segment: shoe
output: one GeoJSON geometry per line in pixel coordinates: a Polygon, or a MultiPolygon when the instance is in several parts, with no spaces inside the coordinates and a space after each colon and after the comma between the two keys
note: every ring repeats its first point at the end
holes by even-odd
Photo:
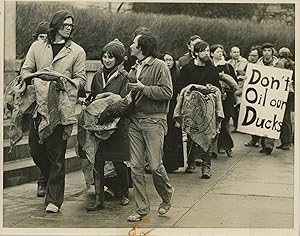
{"type": "Polygon", "coordinates": [[[194,173],[196,168],[195,165],[187,165],[189,166],[185,169],[185,173],[194,173]]]}
{"type": "Polygon", "coordinates": [[[51,203],[49,203],[46,208],[46,212],[51,213],[58,213],[59,209],[58,207],[51,203]]]}
{"type": "Polygon", "coordinates": [[[142,220],[146,215],[142,215],[136,212],[132,214],[127,218],[127,221],[132,222],[137,222],[142,220]]]}
{"type": "Polygon", "coordinates": [[[233,133],[237,133],[237,131],[238,133],[237,128],[235,128],[230,132],[233,133]]]}
{"type": "Polygon", "coordinates": [[[290,150],[291,146],[291,144],[284,144],[282,148],[282,150],[290,150]]]}
{"type": "Polygon", "coordinates": [[[271,155],[272,149],[270,148],[265,148],[265,152],[267,155],[271,155]]]}
{"type": "Polygon", "coordinates": [[[258,152],[261,153],[266,153],[266,150],[267,149],[263,148],[258,152]]]}
{"type": "Polygon", "coordinates": [[[94,211],[103,210],[104,209],[104,205],[100,203],[98,203],[93,205],[85,208],[87,209],[85,210],[90,211],[94,211]]]}
{"type": "Polygon", "coordinates": [[[39,184],[38,183],[37,192],[37,197],[45,197],[46,193],[46,186],[39,184]]]}
{"type": "Polygon", "coordinates": [[[250,142],[243,144],[247,147],[259,147],[260,146],[259,143],[256,142],[252,140],[248,141],[250,142]]]}
{"type": "Polygon", "coordinates": [[[284,144],[282,144],[278,146],[277,145],[276,149],[283,149],[284,144]]]}
{"type": "Polygon", "coordinates": [[[127,197],[123,196],[123,198],[122,196],[120,201],[121,205],[123,205],[124,206],[129,204],[129,199],[127,197]]]}
{"type": "Polygon", "coordinates": [[[221,154],[225,154],[225,150],[221,149],[218,149],[218,153],[221,154]]]}
{"type": "Polygon", "coordinates": [[[271,155],[272,149],[270,148],[264,148],[260,150],[259,153],[264,153],[268,155],[271,155]]]}
{"type": "Polygon", "coordinates": [[[111,201],[115,198],[115,194],[114,193],[111,189],[106,189],[108,190],[104,191],[104,200],[107,201],[111,201]]]}
{"type": "Polygon", "coordinates": [[[229,150],[227,150],[225,151],[227,155],[227,157],[232,157],[232,153],[233,153],[231,149],[229,150]]]}
{"type": "Polygon", "coordinates": [[[173,197],[174,193],[174,187],[172,187],[172,190],[169,202],[167,202],[163,201],[160,205],[158,209],[158,213],[161,215],[164,215],[165,214],[170,210],[173,197]]]}

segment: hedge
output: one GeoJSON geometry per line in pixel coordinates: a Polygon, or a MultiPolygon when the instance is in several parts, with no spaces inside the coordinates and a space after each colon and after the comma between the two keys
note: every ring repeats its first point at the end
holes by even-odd
{"type": "Polygon", "coordinates": [[[295,30],[294,26],[288,26],[280,22],[258,23],[246,20],[218,19],[214,19],[195,17],[184,15],[176,15],[168,16],[164,15],[128,13],[108,13],[97,9],[87,8],[77,8],[76,6],[61,2],[17,2],[17,58],[23,58],[25,55],[32,41],[32,34],[36,26],[40,21],[45,20],[50,21],[52,15],[59,9],[67,9],[74,12],[76,28],[74,34],[73,39],[84,48],[87,54],[87,59],[99,59],[99,53],[102,47],[109,41],[117,37],[124,43],[126,47],[130,46],[132,38],[132,34],[137,27],[144,26],[150,29],[157,36],[160,52],[168,51],[173,52],[177,58],[186,52],[186,42],[190,35],[198,34],[211,45],[217,43],[221,44],[228,50],[231,45],[238,45],[241,49],[242,55],[246,56],[251,46],[268,42],[272,42],[278,50],[282,46],[289,47],[293,53],[295,49],[295,30]]]}

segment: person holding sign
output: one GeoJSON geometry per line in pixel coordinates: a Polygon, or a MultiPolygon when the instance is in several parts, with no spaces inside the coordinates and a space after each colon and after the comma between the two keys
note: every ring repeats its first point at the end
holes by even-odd
{"type": "MultiPolygon", "coordinates": [[[[258,65],[262,65],[274,67],[278,61],[278,59],[274,56],[275,52],[275,49],[273,44],[269,43],[264,43],[261,48],[262,52],[262,56],[257,62],[258,65]]],[[[271,139],[266,137],[263,137],[261,140],[262,150],[261,148],[260,153],[264,153],[268,155],[270,155],[272,152],[274,147],[275,141],[275,139],[271,139]]]]}

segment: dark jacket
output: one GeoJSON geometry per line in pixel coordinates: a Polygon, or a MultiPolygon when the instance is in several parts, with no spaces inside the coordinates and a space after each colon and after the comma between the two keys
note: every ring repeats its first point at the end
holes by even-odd
{"type": "MultiPolygon", "coordinates": [[[[129,153],[129,141],[127,136],[128,130],[128,126],[129,120],[123,117],[119,122],[117,128],[114,133],[110,137],[110,138],[100,143],[96,156],[96,164],[100,160],[110,160],[114,161],[118,160],[122,161],[123,160],[130,160],[129,153]]],[[[121,97],[125,97],[127,94],[127,80],[125,76],[117,71],[117,75],[113,78],[108,81],[104,87],[102,75],[102,69],[98,70],[93,78],[91,86],[91,91],[93,95],[99,94],[105,92],[111,92],[115,94],[119,94],[121,97]]],[[[114,73],[109,74],[115,74],[114,73]]]]}
{"type": "Polygon", "coordinates": [[[204,66],[196,66],[193,61],[190,61],[189,63],[182,67],[181,71],[180,72],[180,80],[182,84],[181,88],[185,87],[190,84],[197,84],[202,85],[211,84],[221,89],[221,87],[219,81],[219,75],[215,66],[211,64],[204,66]]]}

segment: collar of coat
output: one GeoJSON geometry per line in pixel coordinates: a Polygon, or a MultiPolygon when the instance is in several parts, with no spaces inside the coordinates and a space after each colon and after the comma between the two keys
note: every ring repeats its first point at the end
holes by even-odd
{"type": "MultiPolygon", "coordinates": [[[[155,58],[151,56],[148,57],[143,61],[144,65],[152,65],[156,59],[157,58],[155,58]]],[[[136,62],[132,67],[132,69],[138,69],[136,68],[140,65],[136,60],[136,62]]]]}

